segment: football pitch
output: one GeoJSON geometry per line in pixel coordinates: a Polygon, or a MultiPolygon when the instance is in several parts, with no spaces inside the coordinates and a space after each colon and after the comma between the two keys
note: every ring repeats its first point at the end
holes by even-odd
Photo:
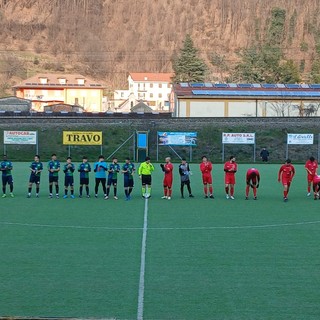
{"type": "MultiPolygon", "coordinates": [[[[261,172],[261,181],[257,201],[253,200],[251,192],[249,201],[245,200],[245,173],[251,164],[240,164],[236,177],[235,200],[225,199],[223,166],[217,163],[213,167],[213,182],[215,199],[204,199],[199,168],[198,164],[191,164],[191,186],[195,198],[180,199],[180,183],[177,164],[175,164],[173,195],[171,200],[162,200],[162,171],[157,163],[153,177],[152,198],[142,199],[139,179],[135,175],[135,186],[131,201],[124,201],[123,176],[119,176],[118,201],[113,199],[111,189],[109,201],[103,200],[101,188],[98,200],[93,197],[94,174],[90,176],[90,186],[91,198],[62,199],[63,175],[60,174],[60,199],[48,199],[48,179],[46,171],[41,176],[40,198],[34,198],[34,186],[31,200],[26,198],[29,174],[28,163],[14,163],[14,198],[0,198],[1,261],[0,266],[0,317],[16,317],[124,319],[320,319],[320,202],[306,196],[306,173],[303,165],[295,165],[297,172],[292,184],[287,204],[283,202],[282,185],[277,182],[277,173],[280,165],[268,164],[254,164],[261,172]]],[[[78,196],[79,176],[75,174],[75,189],[78,196]]]]}

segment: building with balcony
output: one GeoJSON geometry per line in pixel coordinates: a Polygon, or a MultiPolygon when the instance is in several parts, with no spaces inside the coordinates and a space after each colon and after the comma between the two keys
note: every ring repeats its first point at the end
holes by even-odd
{"type": "Polygon", "coordinates": [[[31,100],[33,110],[38,111],[43,111],[45,106],[60,104],[67,104],[81,107],[85,111],[91,111],[98,112],[105,111],[103,109],[102,100],[104,87],[95,81],[79,74],[39,74],[21,82],[21,83],[13,87],[16,97],[31,100]]]}
{"type": "Polygon", "coordinates": [[[170,106],[169,99],[172,85],[171,84],[172,73],[130,73],[128,77],[128,82],[129,90],[115,90],[114,95],[114,99],[110,101],[109,109],[117,111],[127,112],[131,112],[131,108],[135,105],[135,101],[142,101],[154,111],[164,112],[168,112],[170,106]],[[126,103],[127,100],[130,103],[126,103]]]}

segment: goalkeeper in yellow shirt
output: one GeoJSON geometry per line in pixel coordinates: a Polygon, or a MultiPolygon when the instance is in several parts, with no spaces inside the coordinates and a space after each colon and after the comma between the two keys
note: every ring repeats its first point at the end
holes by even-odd
{"type": "Polygon", "coordinates": [[[154,166],[153,165],[150,161],[150,157],[146,157],[144,162],[141,163],[138,170],[139,178],[141,179],[142,183],[142,197],[146,198],[150,198],[151,194],[151,184],[152,180],[151,175],[154,170],[154,166]]]}

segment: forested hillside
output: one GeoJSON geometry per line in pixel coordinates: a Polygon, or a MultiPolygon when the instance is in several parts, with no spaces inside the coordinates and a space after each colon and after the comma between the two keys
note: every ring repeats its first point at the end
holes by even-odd
{"type": "Polygon", "coordinates": [[[212,61],[212,55],[223,57],[225,63],[229,65],[236,64],[240,58],[237,53],[240,49],[263,45],[275,39],[281,43],[282,59],[291,60],[307,80],[311,71],[319,68],[320,38],[320,1],[316,0],[149,0],[0,0],[0,94],[4,95],[11,91],[11,85],[38,72],[76,72],[91,76],[104,82],[112,88],[125,86],[128,72],[165,72],[172,71],[172,58],[178,53],[187,34],[191,35],[195,45],[199,50],[199,54],[206,62],[209,68],[208,80],[219,80],[220,69],[212,61]]]}

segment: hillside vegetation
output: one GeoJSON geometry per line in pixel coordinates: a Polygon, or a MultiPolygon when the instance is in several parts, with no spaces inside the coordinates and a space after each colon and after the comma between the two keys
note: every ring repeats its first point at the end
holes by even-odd
{"type": "Polygon", "coordinates": [[[238,60],[237,51],[255,45],[261,45],[277,33],[277,28],[270,28],[271,11],[276,7],[284,11],[282,49],[285,59],[289,59],[299,66],[301,72],[308,74],[319,60],[320,44],[320,2],[316,0],[211,0],[81,0],[0,0],[0,23],[1,27],[0,40],[0,95],[11,91],[11,85],[40,71],[51,72],[79,72],[105,82],[111,89],[115,87],[125,87],[128,71],[143,72],[172,72],[172,59],[180,49],[186,35],[190,34],[202,58],[208,63],[211,72],[209,79],[220,73],[215,66],[209,63],[213,53],[222,55],[228,64],[233,64],[238,60]]]}

